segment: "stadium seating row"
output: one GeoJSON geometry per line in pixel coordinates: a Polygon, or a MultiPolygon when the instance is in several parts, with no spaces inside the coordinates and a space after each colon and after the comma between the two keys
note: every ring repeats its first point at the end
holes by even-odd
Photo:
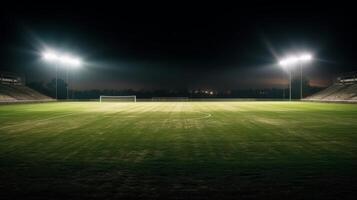
{"type": "Polygon", "coordinates": [[[313,95],[306,98],[305,99],[305,100],[318,101],[341,101],[352,102],[356,101],[357,103],[357,83],[347,84],[336,83],[331,86],[313,95]]]}
{"type": "Polygon", "coordinates": [[[26,101],[46,101],[51,100],[53,99],[40,93],[28,87],[20,85],[2,84],[0,84],[0,102],[7,102],[26,101]]]}

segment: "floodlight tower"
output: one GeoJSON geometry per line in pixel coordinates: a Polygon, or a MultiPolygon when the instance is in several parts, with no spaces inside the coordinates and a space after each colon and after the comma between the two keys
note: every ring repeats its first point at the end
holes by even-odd
{"type": "Polygon", "coordinates": [[[79,67],[83,64],[82,63],[81,59],[70,55],[65,53],[58,53],[52,50],[48,50],[43,52],[42,53],[42,58],[46,61],[50,62],[55,63],[56,73],[56,99],[58,98],[57,94],[58,80],[58,66],[59,64],[66,65],[66,81],[67,83],[66,90],[67,95],[66,96],[68,100],[68,91],[69,87],[68,80],[68,68],[70,67],[74,68],[79,67]]]}
{"type": "Polygon", "coordinates": [[[289,76],[289,101],[291,101],[291,84],[292,80],[291,82],[292,76],[291,67],[291,63],[293,63],[296,58],[294,57],[289,57],[279,61],[279,65],[283,68],[287,70],[288,70],[289,76]]]}
{"type": "Polygon", "coordinates": [[[308,53],[304,53],[302,54],[289,56],[279,61],[279,65],[283,67],[284,68],[288,68],[289,72],[289,98],[291,102],[291,78],[292,76],[291,71],[291,67],[296,66],[294,65],[299,65],[300,69],[300,99],[304,98],[303,97],[302,80],[302,69],[303,63],[307,62],[311,60],[312,60],[312,55],[308,53]]]}
{"type": "Polygon", "coordinates": [[[302,77],[303,65],[304,63],[312,60],[312,58],[311,54],[306,53],[302,55],[299,58],[300,74],[300,99],[303,99],[303,90],[302,77]]]}

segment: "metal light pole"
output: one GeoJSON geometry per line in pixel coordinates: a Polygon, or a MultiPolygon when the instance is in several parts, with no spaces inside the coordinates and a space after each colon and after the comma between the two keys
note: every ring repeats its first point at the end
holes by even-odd
{"type": "Polygon", "coordinates": [[[55,87],[56,95],[55,93],[56,97],[56,101],[58,98],[58,64],[55,64],[55,69],[56,67],[55,71],[56,69],[56,81],[55,79],[56,85],[55,83],[56,87],[55,85],[56,89],[55,87]]]}
{"type": "Polygon", "coordinates": [[[292,83],[292,79],[291,81],[292,77],[292,73],[290,69],[289,72],[289,101],[291,101],[292,93],[291,95],[292,89],[291,90],[292,86],[291,88],[292,83]]]}
{"type": "MultiPolygon", "coordinates": [[[[285,87],[284,85],[283,92],[283,100],[285,100],[285,87]]],[[[285,78],[285,74],[284,73],[282,78],[284,79],[285,78]]]]}
{"type": "Polygon", "coordinates": [[[68,76],[68,65],[66,68],[66,98],[68,101],[69,94],[68,96],[69,84],[68,79],[69,81],[68,76]]]}
{"type": "Polygon", "coordinates": [[[303,63],[299,62],[300,68],[300,99],[304,98],[303,97],[303,89],[302,86],[303,88],[302,77],[302,64],[303,63]]]}

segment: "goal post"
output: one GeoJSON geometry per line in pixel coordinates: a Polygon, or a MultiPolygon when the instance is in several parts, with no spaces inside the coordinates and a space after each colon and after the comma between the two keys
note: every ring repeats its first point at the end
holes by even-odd
{"type": "Polygon", "coordinates": [[[102,102],[136,102],[136,97],[135,95],[127,96],[109,96],[101,95],[99,101],[102,102]]]}
{"type": "Polygon", "coordinates": [[[155,101],[174,101],[172,102],[179,101],[189,101],[189,98],[187,97],[152,97],[152,99],[150,100],[155,101]]]}

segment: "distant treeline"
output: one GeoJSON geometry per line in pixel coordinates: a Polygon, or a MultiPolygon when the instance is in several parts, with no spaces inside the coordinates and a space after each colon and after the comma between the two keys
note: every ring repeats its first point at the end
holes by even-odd
{"type": "MultiPolygon", "coordinates": [[[[69,98],[74,99],[98,99],[100,95],[111,95],[115,96],[128,95],[135,95],[139,98],[164,97],[179,97],[202,98],[268,98],[285,99],[289,98],[289,88],[281,89],[277,88],[257,89],[234,89],[221,91],[208,89],[192,89],[180,88],[178,89],[143,90],[145,89],[139,90],[128,89],[122,90],[100,90],[96,89],[90,90],[69,90],[69,98]]],[[[52,80],[50,83],[36,82],[29,83],[28,86],[51,97],[55,97],[55,80],[52,80]]],[[[305,97],[315,93],[324,88],[310,86],[306,81],[303,85],[303,93],[305,97]]],[[[59,99],[65,99],[67,95],[66,90],[66,83],[62,79],[58,79],[58,95],[59,99]]],[[[300,81],[293,81],[292,86],[292,98],[297,100],[300,96],[300,81]]]]}

